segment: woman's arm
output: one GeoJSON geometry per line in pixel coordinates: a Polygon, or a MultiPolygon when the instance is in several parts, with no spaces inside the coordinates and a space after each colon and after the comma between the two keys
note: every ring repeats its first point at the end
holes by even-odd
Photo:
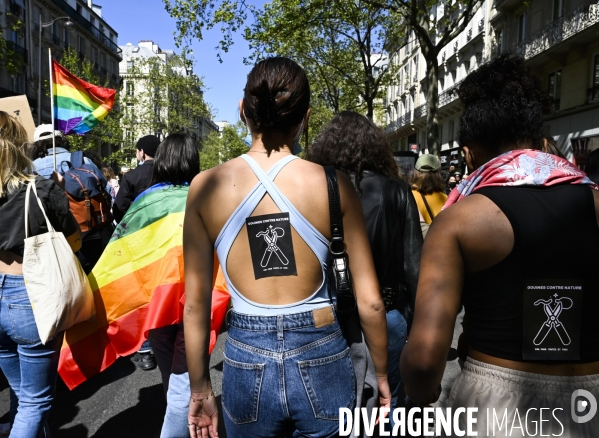
{"type": "Polygon", "coordinates": [[[420,405],[425,405],[435,401],[437,390],[441,382],[453,336],[453,331],[460,300],[463,280],[464,265],[456,232],[456,226],[463,226],[464,222],[455,218],[449,210],[437,215],[424,242],[416,299],[414,320],[409,340],[401,355],[401,373],[406,393],[411,400],[420,405]]]}
{"type": "Polygon", "coordinates": [[[353,284],[356,296],[360,319],[365,339],[372,357],[377,375],[387,377],[387,344],[386,313],[380,292],[370,246],[367,235],[361,205],[355,189],[350,180],[344,173],[337,172],[339,185],[343,218],[344,238],[346,244],[353,284]]]}
{"type": "Polygon", "coordinates": [[[191,184],[188,195],[183,232],[183,240],[186,301],[184,311],[185,343],[191,391],[191,397],[188,420],[191,438],[198,436],[218,437],[218,413],[215,399],[212,390],[209,373],[209,347],[213,268],[213,248],[200,213],[200,206],[204,184],[203,175],[198,175],[191,184]]]}

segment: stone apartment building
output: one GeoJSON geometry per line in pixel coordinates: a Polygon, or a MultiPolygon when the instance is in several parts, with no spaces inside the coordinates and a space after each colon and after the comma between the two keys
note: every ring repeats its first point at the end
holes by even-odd
{"type": "MultiPolygon", "coordinates": [[[[139,96],[145,92],[148,85],[145,79],[148,72],[135,67],[144,65],[143,60],[156,57],[164,64],[175,55],[174,50],[164,50],[151,40],[144,40],[135,45],[128,43],[121,47],[123,58],[119,65],[119,73],[122,79],[122,90],[125,100],[125,109],[127,113],[132,112],[138,117],[144,117],[144,111],[148,110],[147,102],[140,102],[133,98],[139,96]]],[[[204,117],[197,117],[189,133],[197,139],[205,138],[210,132],[218,132],[219,128],[214,122],[204,117]]],[[[126,143],[133,144],[139,138],[145,135],[154,134],[162,139],[169,133],[165,132],[147,132],[147,129],[140,124],[138,126],[124,129],[124,139],[126,143]]],[[[193,75],[193,70],[179,67],[176,74],[185,75],[193,75]]],[[[164,108],[155,108],[154,111],[158,111],[161,118],[168,118],[168,110],[164,108]]],[[[167,89],[160,92],[168,93],[167,89]]]]}
{"type": "MultiPolygon", "coordinates": [[[[443,152],[455,148],[462,107],[457,97],[456,89],[468,73],[499,54],[508,51],[522,55],[530,67],[541,79],[545,88],[555,99],[554,113],[546,118],[545,125],[546,133],[554,138],[562,152],[570,159],[582,166],[588,152],[599,147],[599,17],[598,0],[484,0],[465,30],[439,53],[440,72],[439,85],[439,131],[443,152]]],[[[386,130],[395,150],[422,152],[426,149],[426,105],[424,92],[425,64],[416,40],[412,38],[392,55],[392,61],[402,66],[397,84],[388,88],[386,99],[386,130]]]]}
{"type": "Polygon", "coordinates": [[[46,85],[49,78],[49,69],[48,48],[52,49],[53,59],[59,59],[66,48],[71,47],[77,51],[81,59],[86,58],[92,62],[101,80],[108,78],[110,87],[115,88],[119,87],[118,65],[121,60],[121,50],[118,45],[118,34],[102,17],[102,7],[89,0],[2,0],[0,4],[0,25],[4,30],[2,36],[23,59],[23,66],[18,75],[12,75],[5,71],[0,71],[0,97],[23,94],[27,95],[36,123],[50,123],[50,104],[49,91],[46,85]],[[38,85],[40,67],[42,84],[41,118],[38,112],[38,85]],[[10,25],[20,19],[24,25],[17,31],[10,30],[10,25]],[[42,30],[41,37],[41,60],[40,57],[40,25],[42,30]]]}

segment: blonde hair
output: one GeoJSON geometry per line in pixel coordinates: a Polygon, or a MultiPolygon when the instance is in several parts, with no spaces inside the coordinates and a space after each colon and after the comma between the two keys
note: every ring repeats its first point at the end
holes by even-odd
{"type": "Polygon", "coordinates": [[[13,192],[19,189],[20,185],[33,177],[32,163],[26,154],[26,149],[29,145],[27,133],[21,124],[15,119],[5,112],[0,111],[0,197],[5,197],[9,193],[13,192]]]}
{"type": "Polygon", "coordinates": [[[3,111],[0,111],[0,137],[6,139],[18,147],[23,149],[24,153],[27,153],[27,149],[29,146],[29,138],[25,129],[18,120],[3,111]]]}

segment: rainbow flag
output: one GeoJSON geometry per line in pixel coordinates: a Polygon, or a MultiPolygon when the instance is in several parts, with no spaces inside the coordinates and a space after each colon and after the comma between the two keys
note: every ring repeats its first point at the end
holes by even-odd
{"type": "Polygon", "coordinates": [[[100,120],[104,119],[114,104],[116,90],[92,85],[73,75],[65,68],[53,60],[52,65],[53,77],[52,82],[54,101],[54,127],[66,134],[73,133],[82,135],[94,128],[100,120]]]}
{"type": "MultiPolygon", "coordinates": [[[[184,286],[182,239],[183,223],[188,187],[178,187],[162,184],[150,188],[138,196],[117,228],[101,257],[89,276],[90,283],[94,292],[96,315],[95,319],[75,325],[66,331],[60,355],[59,372],[70,390],[110,366],[118,357],[128,355],[137,351],[146,338],[148,330],[178,323],[183,320],[184,286]]],[[[229,296],[222,273],[215,262],[210,343],[210,353],[214,346],[228,307],[229,296]]]]}

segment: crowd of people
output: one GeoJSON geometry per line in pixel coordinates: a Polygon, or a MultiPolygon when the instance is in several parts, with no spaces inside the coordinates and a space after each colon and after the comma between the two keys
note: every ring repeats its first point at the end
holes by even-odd
{"type": "MultiPolygon", "coordinates": [[[[70,152],[65,136],[48,124],[38,127],[32,145],[20,123],[0,111],[0,332],[0,365],[11,386],[10,437],[49,437],[48,417],[54,394],[62,332],[43,345],[38,334],[23,275],[23,239],[49,231],[45,216],[56,231],[63,233],[87,274],[91,271],[118,224],[148,192],[184,187],[188,190],[183,231],[185,302],[183,322],[153,329],[132,360],[142,369],[160,368],[167,404],[161,437],[217,437],[221,408],[228,437],[339,436],[341,409],[362,406],[363,375],[372,372],[375,404],[390,416],[382,427],[397,434],[398,418],[389,413],[398,407],[431,405],[437,401],[459,311],[465,311],[460,350],[462,369],[445,404],[450,408],[505,409],[511,432],[492,436],[527,436],[522,428],[512,429],[518,409],[535,409],[530,418],[543,424],[542,406],[570,413],[546,425],[545,432],[576,438],[599,436],[599,418],[577,421],[572,394],[581,389],[599,398],[599,333],[593,329],[594,308],[599,307],[599,284],[594,257],[599,240],[599,151],[592,152],[585,163],[588,176],[566,160],[543,131],[543,117],[551,108],[551,101],[521,58],[504,55],[470,73],[457,91],[464,106],[459,141],[470,175],[453,168],[445,179],[438,156],[422,153],[411,176],[401,175],[383,131],[363,115],[347,111],[336,114],[299,159],[299,140],[309,125],[311,89],[304,70],[290,58],[274,57],[258,62],[249,74],[238,114],[252,137],[247,154],[200,173],[198,146],[188,134],[173,133],[161,142],[153,135],[142,137],[137,144],[138,167],[119,179],[98,157],[70,152]],[[224,356],[221,405],[215,399],[209,373],[211,303],[215,263],[219,263],[231,297],[224,356]],[[101,214],[80,214],[69,188],[75,160],[100,188],[97,196],[81,182],[88,203],[95,199],[101,214]],[[344,324],[346,292],[353,296],[359,326],[369,353],[362,363],[355,360],[344,324]],[[29,200],[29,230],[23,229],[27,186],[32,181],[41,202],[29,200]]],[[[482,414],[474,427],[483,437],[493,420],[482,414]]]]}

